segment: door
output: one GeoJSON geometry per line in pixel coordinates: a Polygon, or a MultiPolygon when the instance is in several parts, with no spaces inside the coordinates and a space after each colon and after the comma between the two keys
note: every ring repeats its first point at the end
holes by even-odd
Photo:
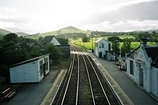
{"type": "Polygon", "coordinates": [[[103,57],[102,56],[102,52],[99,52],[99,58],[103,57]]]}
{"type": "Polygon", "coordinates": [[[44,78],[46,75],[46,65],[47,67],[46,63],[43,64],[43,68],[44,78]]]}

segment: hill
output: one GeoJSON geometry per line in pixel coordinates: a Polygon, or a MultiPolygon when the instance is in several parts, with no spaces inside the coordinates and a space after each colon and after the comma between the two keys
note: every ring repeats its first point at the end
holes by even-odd
{"type": "Polygon", "coordinates": [[[82,33],[89,34],[89,32],[82,30],[72,26],[69,26],[55,31],[45,32],[47,33],[41,33],[40,36],[45,37],[43,36],[54,35],[58,35],[72,33],[82,33]]]}
{"type": "Polygon", "coordinates": [[[23,36],[23,37],[31,35],[23,32],[17,32],[15,33],[19,36],[23,36]]]}
{"type": "Polygon", "coordinates": [[[68,27],[63,28],[57,31],[58,34],[73,33],[87,33],[87,32],[72,26],[68,26],[68,27]]]}
{"type": "Polygon", "coordinates": [[[0,29],[0,35],[4,35],[3,36],[11,32],[8,31],[3,29],[0,29]]]}

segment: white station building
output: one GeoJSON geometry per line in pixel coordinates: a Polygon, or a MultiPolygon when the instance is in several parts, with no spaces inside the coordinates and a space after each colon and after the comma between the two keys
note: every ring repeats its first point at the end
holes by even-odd
{"type": "Polygon", "coordinates": [[[27,83],[40,82],[44,77],[45,76],[49,73],[50,69],[49,64],[49,54],[48,54],[41,56],[30,59],[19,63],[15,64],[10,67],[10,82],[13,83],[27,83]]]}

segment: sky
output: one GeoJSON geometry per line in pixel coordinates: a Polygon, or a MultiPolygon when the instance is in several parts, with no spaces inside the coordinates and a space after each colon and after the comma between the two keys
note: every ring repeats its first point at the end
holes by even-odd
{"type": "Polygon", "coordinates": [[[83,30],[104,31],[111,31],[109,32],[118,31],[116,32],[123,31],[146,30],[154,29],[158,29],[158,0],[0,0],[0,28],[8,30],[12,32],[23,32],[31,34],[52,31],[69,26],[73,26],[83,30]]]}

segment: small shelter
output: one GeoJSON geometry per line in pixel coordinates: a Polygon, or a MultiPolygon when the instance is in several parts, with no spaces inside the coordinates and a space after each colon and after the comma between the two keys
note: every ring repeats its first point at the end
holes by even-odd
{"type": "Polygon", "coordinates": [[[11,66],[10,69],[10,82],[13,83],[25,83],[36,82],[40,82],[44,77],[45,76],[49,73],[50,69],[49,64],[49,54],[45,54],[47,55],[44,55],[37,57],[24,61],[18,63],[11,66]]]}

